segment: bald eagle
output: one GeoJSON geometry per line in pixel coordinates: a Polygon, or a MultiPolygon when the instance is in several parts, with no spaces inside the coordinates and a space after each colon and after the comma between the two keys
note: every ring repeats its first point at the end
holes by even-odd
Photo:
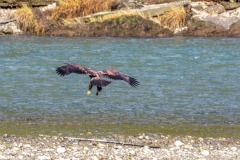
{"type": "Polygon", "coordinates": [[[90,95],[92,87],[95,86],[97,87],[97,91],[96,94],[97,96],[102,89],[102,87],[104,87],[108,86],[111,82],[103,79],[101,78],[104,77],[115,80],[122,80],[126,82],[131,86],[133,87],[137,87],[139,84],[139,83],[136,79],[122,73],[114,69],[109,69],[100,71],[96,71],[89,68],[86,68],[80,65],[76,64],[67,64],[56,68],[56,71],[58,75],[63,76],[73,73],[80,74],[85,74],[89,76],[90,77],[90,81],[87,94],[90,95]]]}

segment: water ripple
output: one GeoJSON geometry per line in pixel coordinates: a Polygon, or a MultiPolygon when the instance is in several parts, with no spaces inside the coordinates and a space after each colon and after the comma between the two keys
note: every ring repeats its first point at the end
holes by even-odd
{"type": "Polygon", "coordinates": [[[161,125],[167,123],[175,124],[184,123],[203,125],[225,125],[230,123],[236,125],[240,123],[240,84],[240,68],[239,39],[235,38],[185,38],[143,39],[91,38],[66,38],[52,37],[0,36],[0,43],[0,75],[1,90],[0,95],[0,118],[1,122],[18,121],[38,123],[59,124],[65,123],[74,124],[90,123],[95,124],[144,124],[161,125]],[[98,97],[94,95],[95,87],[92,95],[87,97],[86,93],[89,80],[87,76],[71,75],[64,77],[58,77],[54,69],[66,62],[79,63],[87,67],[99,70],[112,67],[132,76],[139,80],[141,84],[137,89],[132,88],[123,82],[115,81],[108,87],[103,90],[98,97]]]}

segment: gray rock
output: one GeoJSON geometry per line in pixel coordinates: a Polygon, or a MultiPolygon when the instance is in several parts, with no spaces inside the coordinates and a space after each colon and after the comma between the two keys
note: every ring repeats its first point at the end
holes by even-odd
{"type": "Polygon", "coordinates": [[[50,156],[42,155],[43,156],[38,156],[37,159],[40,160],[50,160],[52,158],[50,156]]]}
{"type": "Polygon", "coordinates": [[[230,149],[233,151],[237,151],[238,150],[237,147],[231,147],[230,149]]]}
{"type": "Polygon", "coordinates": [[[240,26],[240,21],[237,22],[232,24],[229,30],[230,37],[231,36],[238,36],[239,38],[240,34],[240,28],[239,30],[240,26]]]}
{"type": "Polygon", "coordinates": [[[225,12],[225,10],[224,6],[220,5],[222,4],[215,3],[217,4],[213,4],[213,5],[206,8],[206,12],[211,15],[221,14],[221,13],[225,12]]]}
{"type": "Polygon", "coordinates": [[[180,146],[184,145],[184,143],[178,140],[174,142],[175,146],[180,146]]]}
{"type": "Polygon", "coordinates": [[[225,10],[232,10],[240,7],[240,3],[231,3],[223,1],[220,3],[224,6],[225,10]]]}
{"type": "MultiPolygon", "coordinates": [[[[8,138],[10,136],[8,134],[4,134],[3,137],[4,138],[8,138]]],[[[0,31],[1,33],[2,31],[3,30],[0,31]]]]}
{"type": "MultiPolygon", "coordinates": [[[[13,34],[22,34],[22,32],[17,26],[15,22],[15,15],[14,17],[16,10],[17,9],[1,9],[0,7],[0,33],[1,35],[1,30],[6,29],[9,27],[13,30],[13,34]],[[2,23],[3,22],[5,23],[2,23]]],[[[4,34],[3,31],[2,34],[4,34]]],[[[11,33],[6,33],[9,34],[11,33]]],[[[0,1],[1,3],[1,0],[0,1]]]]}
{"type": "Polygon", "coordinates": [[[112,6],[112,10],[121,9],[127,9],[131,8],[131,9],[135,8],[139,8],[143,7],[143,5],[135,0],[114,0],[112,6]]]}
{"type": "Polygon", "coordinates": [[[6,27],[8,28],[5,28],[1,31],[5,34],[13,34],[13,29],[10,27],[6,27]]]}
{"type": "Polygon", "coordinates": [[[224,6],[218,3],[210,2],[194,2],[190,3],[190,4],[193,14],[198,14],[202,12],[206,12],[208,14],[213,15],[220,14],[224,12],[225,12],[225,10],[224,6]]]}
{"type": "Polygon", "coordinates": [[[220,26],[227,30],[229,30],[232,24],[236,23],[236,22],[240,21],[240,8],[233,10],[229,11],[225,11],[224,7],[222,5],[211,2],[207,3],[199,2],[194,2],[189,4],[193,7],[191,9],[192,15],[191,19],[199,20],[207,22],[211,22],[215,24],[216,25],[220,26]]]}
{"type": "Polygon", "coordinates": [[[57,150],[58,153],[62,153],[66,152],[66,148],[64,147],[58,147],[57,150]]]}
{"type": "Polygon", "coordinates": [[[202,150],[201,153],[202,155],[207,156],[210,154],[208,150],[202,150]]]}

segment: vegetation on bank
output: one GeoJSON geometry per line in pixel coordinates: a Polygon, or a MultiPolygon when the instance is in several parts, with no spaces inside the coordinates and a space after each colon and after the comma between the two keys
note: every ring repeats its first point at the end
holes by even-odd
{"type": "Polygon", "coordinates": [[[16,15],[15,15],[18,27],[24,32],[28,32],[38,34],[40,33],[39,26],[36,18],[33,12],[31,11],[33,10],[26,5],[22,5],[24,6],[16,11],[16,15]]]}
{"type": "Polygon", "coordinates": [[[71,18],[84,16],[99,12],[106,11],[110,11],[111,9],[112,4],[113,0],[60,0],[59,5],[51,11],[51,13],[50,20],[69,19],[71,18]]]}
{"type": "Polygon", "coordinates": [[[163,14],[156,17],[151,16],[142,12],[136,11],[126,10],[119,12],[98,16],[91,17],[86,18],[86,16],[96,13],[100,12],[111,11],[111,7],[114,0],[60,0],[57,7],[44,13],[41,13],[45,16],[40,16],[36,14],[36,9],[31,8],[26,5],[19,9],[17,9],[16,16],[17,24],[21,30],[28,33],[40,35],[45,33],[45,24],[51,22],[49,23],[54,23],[55,27],[56,25],[87,24],[97,22],[103,22],[109,20],[120,18],[124,16],[140,16],[145,19],[152,21],[158,24],[163,27],[173,31],[177,28],[182,28],[185,24],[185,20],[186,14],[184,9],[182,6],[174,7],[169,11],[163,14]],[[43,22],[43,17],[47,17],[45,21],[48,20],[48,22],[43,22]]]}
{"type": "Polygon", "coordinates": [[[186,20],[186,13],[183,7],[178,7],[174,8],[170,11],[165,13],[165,14],[159,16],[160,25],[161,25],[171,30],[172,31],[176,30],[175,29],[184,27],[186,20]]]}

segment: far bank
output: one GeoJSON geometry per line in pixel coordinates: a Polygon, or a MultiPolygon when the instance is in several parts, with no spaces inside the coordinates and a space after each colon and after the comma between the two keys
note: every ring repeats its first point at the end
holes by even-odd
{"type": "Polygon", "coordinates": [[[123,5],[123,2],[116,2],[109,4],[105,1],[103,1],[104,5],[106,2],[106,8],[99,9],[99,11],[90,12],[86,15],[77,10],[78,14],[75,15],[69,11],[58,11],[66,9],[66,4],[53,3],[43,7],[41,6],[34,7],[25,5],[21,8],[13,9],[0,9],[0,34],[28,34],[33,35],[56,36],[96,37],[100,37],[104,36],[115,37],[162,37],[185,36],[191,36],[208,37],[215,36],[240,37],[240,3],[229,3],[223,1],[219,3],[213,2],[202,2],[181,1],[157,4],[153,4],[141,3],[137,1],[131,2],[127,1],[128,5],[127,7],[123,5]],[[106,12],[102,12],[103,9],[107,10],[106,12]],[[68,14],[73,14],[72,17],[68,14]]]}

